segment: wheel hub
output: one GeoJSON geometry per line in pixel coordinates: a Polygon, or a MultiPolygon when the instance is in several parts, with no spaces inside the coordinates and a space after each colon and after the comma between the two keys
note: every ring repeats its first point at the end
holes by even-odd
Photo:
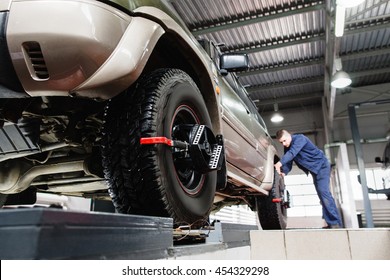
{"type": "Polygon", "coordinates": [[[181,124],[174,126],[172,135],[174,139],[176,135],[185,135],[186,139],[171,140],[165,137],[151,137],[141,138],[139,142],[143,145],[148,144],[164,144],[172,147],[175,159],[182,159],[181,163],[190,167],[203,174],[215,170],[219,170],[221,169],[224,157],[223,143],[223,139],[222,135],[213,136],[214,135],[210,128],[204,125],[192,124],[181,124]]]}

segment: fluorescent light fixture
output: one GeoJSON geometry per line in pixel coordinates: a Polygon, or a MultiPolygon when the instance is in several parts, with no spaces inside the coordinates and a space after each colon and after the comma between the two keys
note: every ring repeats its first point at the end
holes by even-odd
{"type": "Polygon", "coordinates": [[[335,27],[335,37],[339,37],[343,36],[345,25],[345,12],[346,8],[351,8],[359,5],[365,1],[366,0],[337,0],[336,3],[335,27]]]}
{"type": "Polygon", "coordinates": [[[352,83],[352,81],[349,75],[344,71],[341,70],[337,72],[336,73],[333,77],[331,82],[331,86],[337,88],[344,88],[348,86],[352,83]]]}
{"type": "Polygon", "coordinates": [[[339,5],[337,5],[336,8],[335,27],[335,35],[336,37],[340,37],[343,36],[345,23],[345,7],[343,7],[339,5]]]}

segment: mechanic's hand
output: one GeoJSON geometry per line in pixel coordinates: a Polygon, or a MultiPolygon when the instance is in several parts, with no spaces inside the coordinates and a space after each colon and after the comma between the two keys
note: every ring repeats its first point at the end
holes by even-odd
{"type": "Polygon", "coordinates": [[[274,165],[275,168],[278,173],[278,174],[282,175],[281,169],[282,165],[280,161],[275,164],[274,165]]]}

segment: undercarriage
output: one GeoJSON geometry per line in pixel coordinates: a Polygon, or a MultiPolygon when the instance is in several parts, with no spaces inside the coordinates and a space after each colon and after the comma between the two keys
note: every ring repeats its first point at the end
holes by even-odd
{"type": "Polygon", "coordinates": [[[107,190],[100,162],[99,144],[102,112],[105,103],[83,100],[76,100],[81,104],[76,108],[72,99],[59,97],[54,98],[30,98],[28,103],[24,101],[20,102],[20,108],[25,104],[24,113],[16,116],[19,120],[15,123],[10,122],[9,117],[5,120],[5,116],[10,116],[9,102],[15,104],[15,100],[5,101],[1,111],[4,121],[0,131],[0,174],[2,179],[0,183],[0,192],[4,194],[14,194],[23,192],[30,187],[40,191],[88,197],[108,197],[107,190]]]}

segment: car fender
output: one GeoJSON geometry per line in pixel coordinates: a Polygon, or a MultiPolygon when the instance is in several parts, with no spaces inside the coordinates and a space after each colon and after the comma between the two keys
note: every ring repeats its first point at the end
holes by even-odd
{"type": "Polygon", "coordinates": [[[264,178],[261,185],[263,189],[269,191],[271,190],[273,186],[274,174],[275,170],[274,165],[274,160],[275,156],[277,153],[275,148],[271,145],[269,145],[267,151],[267,158],[266,165],[264,168],[265,177],[264,178]]]}
{"type": "Polygon", "coordinates": [[[123,35],[120,41],[111,55],[97,71],[88,79],[80,85],[71,90],[72,94],[89,97],[106,99],[112,97],[111,94],[120,92],[126,89],[138,79],[152,52],[158,40],[165,32],[161,26],[154,22],[141,17],[134,17],[123,35]]]}

